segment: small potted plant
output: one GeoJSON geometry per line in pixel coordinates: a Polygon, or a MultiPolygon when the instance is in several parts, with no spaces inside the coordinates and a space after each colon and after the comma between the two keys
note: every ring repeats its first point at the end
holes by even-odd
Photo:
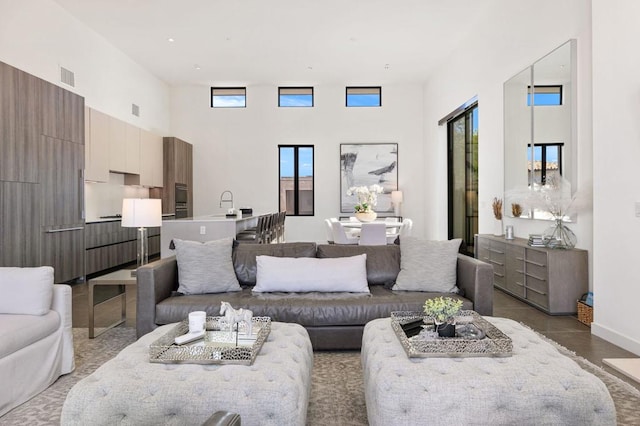
{"type": "Polygon", "coordinates": [[[460,314],[463,302],[460,300],[449,297],[438,297],[426,300],[423,309],[426,316],[432,318],[434,320],[438,334],[442,337],[455,337],[455,316],[460,314]]]}

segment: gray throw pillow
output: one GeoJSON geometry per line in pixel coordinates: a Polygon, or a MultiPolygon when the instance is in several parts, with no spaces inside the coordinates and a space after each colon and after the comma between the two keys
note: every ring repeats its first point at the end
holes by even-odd
{"type": "Polygon", "coordinates": [[[176,251],[179,285],[178,291],[186,295],[193,294],[233,292],[241,290],[234,269],[232,259],[232,237],[203,243],[195,241],[189,241],[177,239],[173,239],[176,251]]]}
{"type": "Polygon", "coordinates": [[[456,281],[457,255],[462,239],[456,239],[445,241],[430,241],[412,237],[403,237],[400,242],[401,257],[400,262],[400,271],[392,290],[399,290],[433,292],[452,293],[457,293],[456,281]]]}

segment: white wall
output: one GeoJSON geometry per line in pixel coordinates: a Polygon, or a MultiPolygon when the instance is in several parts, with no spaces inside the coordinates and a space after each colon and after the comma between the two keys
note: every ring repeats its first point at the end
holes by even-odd
{"type": "Polygon", "coordinates": [[[86,105],[118,118],[159,134],[167,134],[169,127],[169,92],[166,84],[141,67],[99,35],[77,20],[52,0],[0,0],[0,60],[22,70],[83,96],[86,105]],[[60,83],[60,66],[75,72],[76,86],[72,88],[60,83]],[[141,117],[137,118],[131,114],[131,103],[141,106],[141,117]]]}
{"type": "MultiPolygon", "coordinates": [[[[169,135],[169,89],[166,84],[141,67],[99,35],[77,20],[56,3],[49,0],[0,0],[0,60],[24,71],[83,96],[86,105],[127,122],[161,135],[169,135]],[[73,71],[75,75],[75,88],[60,83],[60,66],[73,71]],[[140,118],[131,114],[131,103],[140,106],[140,118]]],[[[113,194],[134,193],[138,196],[148,196],[148,190],[124,189],[117,178],[109,183],[85,185],[87,218],[89,220],[101,215],[120,213],[122,203],[113,194]]]]}
{"type": "Polygon", "coordinates": [[[640,35],[637,19],[640,14],[640,3],[632,0],[593,0],[593,93],[594,189],[594,281],[594,322],[591,332],[640,355],[640,330],[637,325],[638,295],[640,288],[640,266],[638,250],[638,237],[640,233],[640,218],[635,217],[635,205],[640,199],[640,180],[638,172],[638,161],[640,157],[640,120],[640,57],[637,53],[637,46],[640,35]]]}
{"type": "MultiPolygon", "coordinates": [[[[426,150],[430,154],[425,159],[427,200],[431,200],[437,209],[436,215],[432,210],[424,215],[428,236],[432,238],[447,238],[447,225],[446,126],[438,126],[437,121],[477,94],[479,110],[479,233],[493,233],[493,220],[491,199],[503,196],[503,85],[508,79],[571,38],[578,39],[578,147],[579,186],[589,187],[591,174],[590,33],[590,9],[587,2],[579,0],[559,2],[551,0],[536,2],[536,8],[530,8],[523,15],[520,3],[504,0],[500,18],[511,24],[499,29],[481,22],[474,35],[474,41],[453,52],[450,60],[442,65],[436,73],[428,78],[425,87],[425,117],[424,126],[426,150]]],[[[529,233],[542,232],[550,223],[523,219],[505,218],[505,224],[513,224],[517,237],[527,237],[529,233]]],[[[591,249],[591,213],[580,214],[578,223],[571,226],[578,236],[578,247],[591,249]]]]}
{"type": "MultiPolygon", "coordinates": [[[[345,85],[314,85],[315,106],[311,108],[277,108],[277,86],[248,86],[247,91],[247,107],[242,109],[211,109],[209,97],[210,88],[203,86],[180,87],[173,89],[171,98],[172,134],[194,144],[194,215],[220,213],[219,200],[221,192],[227,189],[233,191],[236,207],[250,206],[257,212],[278,211],[278,144],[313,144],[315,156],[315,217],[288,217],[286,223],[287,241],[326,241],[323,219],[340,215],[339,193],[340,183],[339,155],[341,143],[398,142],[399,188],[404,191],[403,215],[407,217],[421,216],[424,203],[422,181],[424,152],[422,130],[422,86],[409,84],[404,85],[384,85],[382,91],[382,108],[348,108],[344,107],[345,85]]],[[[418,220],[414,227],[416,234],[422,235],[424,227],[418,220]]]]}

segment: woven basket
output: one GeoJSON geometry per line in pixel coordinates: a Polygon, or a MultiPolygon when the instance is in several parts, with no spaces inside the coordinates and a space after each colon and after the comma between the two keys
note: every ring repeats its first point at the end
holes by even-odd
{"type": "Polygon", "coordinates": [[[593,321],[593,307],[588,305],[581,301],[577,301],[577,312],[578,320],[585,325],[590,326],[593,321]]]}

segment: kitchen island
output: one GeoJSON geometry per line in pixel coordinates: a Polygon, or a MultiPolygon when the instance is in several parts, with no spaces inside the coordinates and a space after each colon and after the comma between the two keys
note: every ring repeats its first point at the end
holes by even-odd
{"type": "Polygon", "coordinates": [[[186,240],[205,242],[229,237],[234,238],[240,232],[257,225],[258,217],[256,214],[250,216],[227,218],[226,215],[207,215],[180,219],[168,220],[163,220],[162,224],[161,241],[161,257],[163,258],[175,255],[175,250],[170,249],[170,243],[175,238],[186,240]]]}

